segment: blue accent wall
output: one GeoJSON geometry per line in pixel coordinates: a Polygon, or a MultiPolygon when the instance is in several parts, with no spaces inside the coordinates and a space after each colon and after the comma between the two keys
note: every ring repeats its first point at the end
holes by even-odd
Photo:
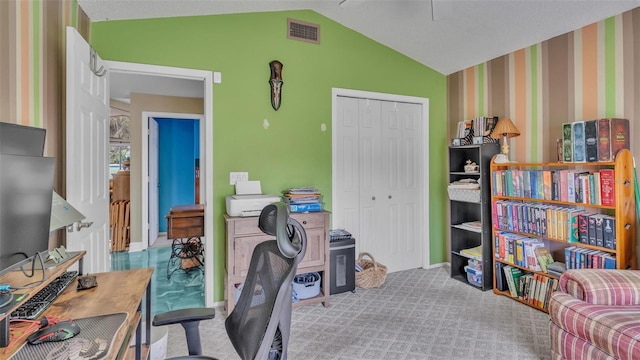
{"type": "Polygon", "coordinates": [[[195,161],[199,153],[199,125],[198,120],[180,119],[156,118],[158,125],[158,176],[159,180],[158,199],[159,232],[167,232],[167,222],[165,216],[170,212],[170,208],[176,205],[195,204],[195,161]]]}

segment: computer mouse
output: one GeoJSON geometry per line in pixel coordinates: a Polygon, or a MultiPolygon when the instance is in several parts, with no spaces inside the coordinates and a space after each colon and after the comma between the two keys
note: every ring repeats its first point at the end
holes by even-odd
{"type": "Polygon", "coordinates": [[[52,325],[48,325],[44,328],[40,329],[33,333],[28,338],[28,342],[34,345],[46,342],[53,342],[66,340],[71,338],[80,333],[80,327],[75,322],[71,321],[62,321],[52,325]]]}

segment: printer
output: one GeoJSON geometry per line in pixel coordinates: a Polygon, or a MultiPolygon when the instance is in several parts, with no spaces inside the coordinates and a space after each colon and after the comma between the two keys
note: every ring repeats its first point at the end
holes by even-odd
{"type": "Polygon", "coordinates": [[[236,195],[231,195],[226,197],[226,208],[228,216],[241,217],[259,216],[263,208],[272,203],[275,202],[281,201],[280,196],[276,195],[261,194],[261,187],[259,181],[244,181],[236,183],[236,195]]]}

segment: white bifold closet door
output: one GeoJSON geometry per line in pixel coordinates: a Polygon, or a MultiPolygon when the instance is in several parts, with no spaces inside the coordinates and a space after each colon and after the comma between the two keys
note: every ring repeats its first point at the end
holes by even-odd
{"type": "Polygon", "coordinates": [[[337,103],[337,125],[336,164],[337,174],[333,189],[335,193],[333,208],[333,228],[343,228],[355,235],[357,252],[370,252],[377,261],[387,266],[390,272],[422,267],[425,234],[422,230],[424,189],[422,175],[425,164],[422,147],[427,145],[421,137],[423,125],[421,104],[355,98],[339,96],[337,103]]]}

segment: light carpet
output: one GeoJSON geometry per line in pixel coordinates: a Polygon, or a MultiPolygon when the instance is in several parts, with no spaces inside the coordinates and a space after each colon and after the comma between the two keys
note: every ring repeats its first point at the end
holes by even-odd
{"type": "MultiPolygon", "coordinates": [[[[388,274],[385,284],[379,288],[364,289],[332,295],[328,307],[317,304],[294,307],[293,312],[288,358],[292,360],[425,359],[550,359],[548,315],[505,297],[496,295],[489,291],[484,292],[455,280],[450,279],[448,266],[426,270],[418,269],[388,274]]],[[[200,326],[204,354],[223,360],[239,359],[227,337],[224,327],[225,313],[219,310],[214,320],[202,322],[200,326]]],[[[188,354],[183,331],[178,324],[169,327],[168,357],[188,354]]]]}

